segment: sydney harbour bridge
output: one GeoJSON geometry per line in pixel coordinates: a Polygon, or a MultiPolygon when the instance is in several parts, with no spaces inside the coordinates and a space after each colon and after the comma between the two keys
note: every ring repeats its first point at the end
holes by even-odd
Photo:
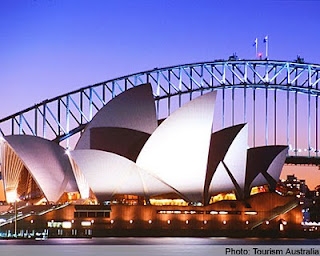
{"type": "Polygon", "coordinates": [[[302,164],[320,164],[319,152],[320,148],[319,128],[320,122],[320,108],[319,104],[320,90],[320,65],[307,63],[300,59],[293,61],[261,60],[240,60],[231,56],[230,59],[180,65],[154,69],[124,76],[81,88],[77,90],[43,101],[30,107],[0,120],[0,132],[3,136],[21,134],[26,134],[45,138],[56,141],[66,148],[71,148],[74,142],[86,125],[100,109],[112,99],[122,92],[145,83],[150,83],[153,89],[158,119],[163,119],[186,102],[191,100],[209,91],[218,90],[217,101],[215,106],[214,130],[219,130],[223,128],[241,123],[248,123],[249,133],[248,147],[280,144],[289,146],[289,154],[287,158],[287,163],[302,164]]]}

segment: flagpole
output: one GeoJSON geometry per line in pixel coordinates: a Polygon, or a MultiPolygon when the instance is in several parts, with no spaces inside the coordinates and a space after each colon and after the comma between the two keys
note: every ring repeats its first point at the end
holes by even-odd
{"type": "Polygon", "coordinates": [[[268,59],[268,36],[265,36],[264,41],[266,45],[266,59],[268,59]]]}
{"type": "Polygon", "coordinates": [[[255,41],[255,58],[259,57],[258,56],[258,38],[256,38],[255,41]]]}

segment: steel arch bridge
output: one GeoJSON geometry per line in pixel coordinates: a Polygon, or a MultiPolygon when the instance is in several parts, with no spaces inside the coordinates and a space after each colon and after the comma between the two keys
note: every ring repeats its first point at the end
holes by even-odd
{"type": "Polygon", "coordinates": [[[158,118],[162,119],[186,102],[211,90],[219,90],[216,104],[214,129],[217,130],[240,123],[248,123],[249,129],[249,146],[284,144],[290,146],[288,161],[294,163],[312,163],[319,164],[319,152],[320,148],[319,133],[320,113],[319,109],[320,83],[320,65],[303,63],[299,60],[294,62],[271,60],[241,60],[230,58],[227,60],[219,60],[158,68],[121,77],[85,87],[44,101],[0,120],[0,131],[2,136],[18,134],[27,134],[41,137],[56,141],[67,148],[72,146],[73,138],[77,138],[86,125],[99,110],[110,100],[130,88],[145,83],[151,83],[153,90],[158,118]]]}

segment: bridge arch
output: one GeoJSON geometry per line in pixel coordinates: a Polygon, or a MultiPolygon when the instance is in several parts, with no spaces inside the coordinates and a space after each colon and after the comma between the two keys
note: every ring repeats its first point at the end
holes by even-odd
{"type": "Polygon", "coordinates": [[[320,79],[320,65],[306,63],[271,60],[247,60],[229,59],[179,65],[154,69],[124,76],[81,88],[77,90],[43,101],[28,108],[6,117],[0,120],[0,131],[3,136],[14,134],[28,134],[54,140],[62,144],[66,147],[72,147],[72,139],[78,135],[92,118],[108,101],[130,88],[145,83],[151,83],[153,90],[158,118],[164,118],[181,105],[200,95],[212,90],[218,90],[218,96],[215,117],[215,130],[240,123],[247,122],[249,126],[249,146],[281,144],[290,145],[289,155],[297,157],[317,158],[320,150],[319,131],[320,115],[319,111],[320,79]]]}

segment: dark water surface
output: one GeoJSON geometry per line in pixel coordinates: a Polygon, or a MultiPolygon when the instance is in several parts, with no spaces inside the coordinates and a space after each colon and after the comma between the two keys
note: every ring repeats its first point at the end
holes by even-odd
{"type": "Polygon", "coordinates": [[[90,239],[82,238],[52,238],[45,240],[21,239],[13,240],[0,240],[0,245],[64,245],[182,245],[180,246],[187,245],[320,245],[320,238],[311,239],[295,238],[236,238],[214,237],[206,237],[202,238],[196,237],[108,237],[106,238],[94,238],[90,239]]]}
{"type": "Polygon", "coordinates": [[[143,255],[160,256],[174,256],[231,255],[320,255],[320,239],[300,239],[270,238],[266,239],[258,238],[245,238],[241,239],[237,238],[212,238],[180,237],[138,238],[134,237],[130,238],[117,238],[107,237],[109,238],[75,239],[50,239],[41,241],[29,240],[0,240],[0,255],[12,255],[17,256],[24,255],[31,256],[35,255],[44,256],[58,255],[79,256],[95,255],[120,256],[124,255],[133,256],[143,255]],[[293,253],[287,253],[289,249],[293,253]]]}

